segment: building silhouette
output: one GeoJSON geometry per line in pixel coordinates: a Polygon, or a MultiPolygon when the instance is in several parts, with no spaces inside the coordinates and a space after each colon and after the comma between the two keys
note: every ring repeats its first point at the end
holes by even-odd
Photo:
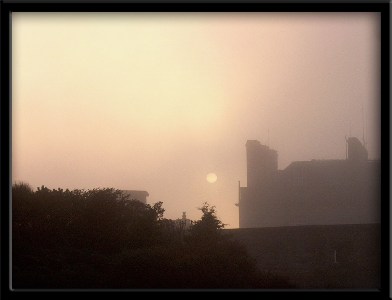
{"type": "Polygon", "coordinates": [[[183,212],[182,215],[181,219],[179,219],[179,218],[174,221],[175,223],[176,228],[180,229],[185,231],[191,229],[189,228],[193,225],[193,221],[187,218],[186,213],[187,212],[183,212]]]}
{"type": "Polygon", "coordinates": [[[132,200],[137,200],[145,204],[147,203],[147,199],[146,199],[149,194],[147,191],[133,190],[122,190],[123,193],[127,195],[129,195],[129,199],[132,200]]]}
{"type": "Polygon", "coordinates": [[[239,228],[292,226],[303,225],[369,224],[380,222],[380,160],[369,160],[366,148],[356,137],[349,137],[346,141],[346,159],[326,160],[296,161],[283,170],[278,170],[278,154],[276,150],[272,149],[256,140],[248,140],[246,144],[247,166],[247,187],[239,187],[239,228]]]}

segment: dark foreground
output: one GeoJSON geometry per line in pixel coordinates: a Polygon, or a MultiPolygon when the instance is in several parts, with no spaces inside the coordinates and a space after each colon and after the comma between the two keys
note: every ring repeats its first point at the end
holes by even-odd
{"type": "Polygon", "coordinates": [[[287,227],[256,228],[224,230],[236,240],[245,245],[250,255],[256,258],[258,266],[261,270],[269,271],[287,278],[290,283],[298,288],[313,289],[345,288],[350,289],[380,289],[380,255],[381,249],[380,240],[381,224],[358,224],[354,225],[299,226],[287,227]]]}
{"type": "Polygon", "coordinates": [[[161,202],[151,205],[129,199],[120,191],[112,189],[78,190],[52,190],[42,187],[35,192],[27,184],[15,184],[12,191],[12,289],[21,289],[251,289],[288,288],[292,287],[284,278],[258,270],[255,259],[248,255],[246,248],[238,242],[223,233],[223,223],[216,217],[214,208],[205,203],[201,208],[202,217],[189,228],[184,228],[181,223],[163,218],[164,209],[161,202]]]}

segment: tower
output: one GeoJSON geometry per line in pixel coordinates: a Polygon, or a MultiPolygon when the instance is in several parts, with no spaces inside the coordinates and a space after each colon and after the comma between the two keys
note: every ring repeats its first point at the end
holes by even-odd
{"type": "Polygon", "coordinates": [[[248,140],[246,144],[247,172],[247,187],[241,187],[239,184],[239,224],[240,228],[259,226],[261,219],[260,209],[265,203],[266,205],[265,199],[273,188],[278,172],[278,156],[277,151],[272,149],[256,140],[248,140]]]}
{"type": "Polygon", "coordinates": [[[270,183],[276,173],[278,166],[278,158],[277,151],[269,148],[268,146],[260,144],[260,142],[256,140],[248,140],[246,144],[247,162],[247,188],[253,188],[263,186],[270,183]]]}
{"type": "Polygon", "coordinates": [[[347,155],[348,155],[347,159],[351,161],[364,161],[368,160],[368,153],[364,145],[362,145],[358,138],[354,137],[348,137],[350,138],[346,139],[347,145],[347,155]]]}

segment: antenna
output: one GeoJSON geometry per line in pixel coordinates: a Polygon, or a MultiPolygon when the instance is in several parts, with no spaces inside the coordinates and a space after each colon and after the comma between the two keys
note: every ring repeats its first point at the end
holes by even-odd
{"type": "Polygon", "coordinates": [[[363,134],[362,138],[363,142],[363,145],[366,149],[365,134],[365,124],[364,111],[363,102],[361,106],[362,108],[362,118],[363,134]]]}
{"type": "Polygon", "coordinates": [[[351,137],[351,119],[349,122],[349,137],[351,137]]]}
{"type": "Polygon", "coordinates": [[[348,143],[346,135],[345,138],[346,144],[345,142],[346,146],[346,161],[348,157],[348,143]]]}
{"type": "Polygon", "coordinates": [[[268,134],[267,145],[269,148],[269,127],[268,130],[268,134]]]}
{"type": "Polygon", "coordinates": [[[238,204],[235,205],[238,206],[239,206],[241,202],[241,184],[239,179],[238,184],[238,204]]]}

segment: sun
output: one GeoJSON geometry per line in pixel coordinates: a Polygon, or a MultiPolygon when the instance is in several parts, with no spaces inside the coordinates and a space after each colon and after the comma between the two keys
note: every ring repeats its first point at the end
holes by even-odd
{"type": "Polygon", "coordinates": [[[207,173],[206,180],[210,183],[215,183],[217,180],[217,175],[214,173],[209,173],[208,175],[207,173]]]}

